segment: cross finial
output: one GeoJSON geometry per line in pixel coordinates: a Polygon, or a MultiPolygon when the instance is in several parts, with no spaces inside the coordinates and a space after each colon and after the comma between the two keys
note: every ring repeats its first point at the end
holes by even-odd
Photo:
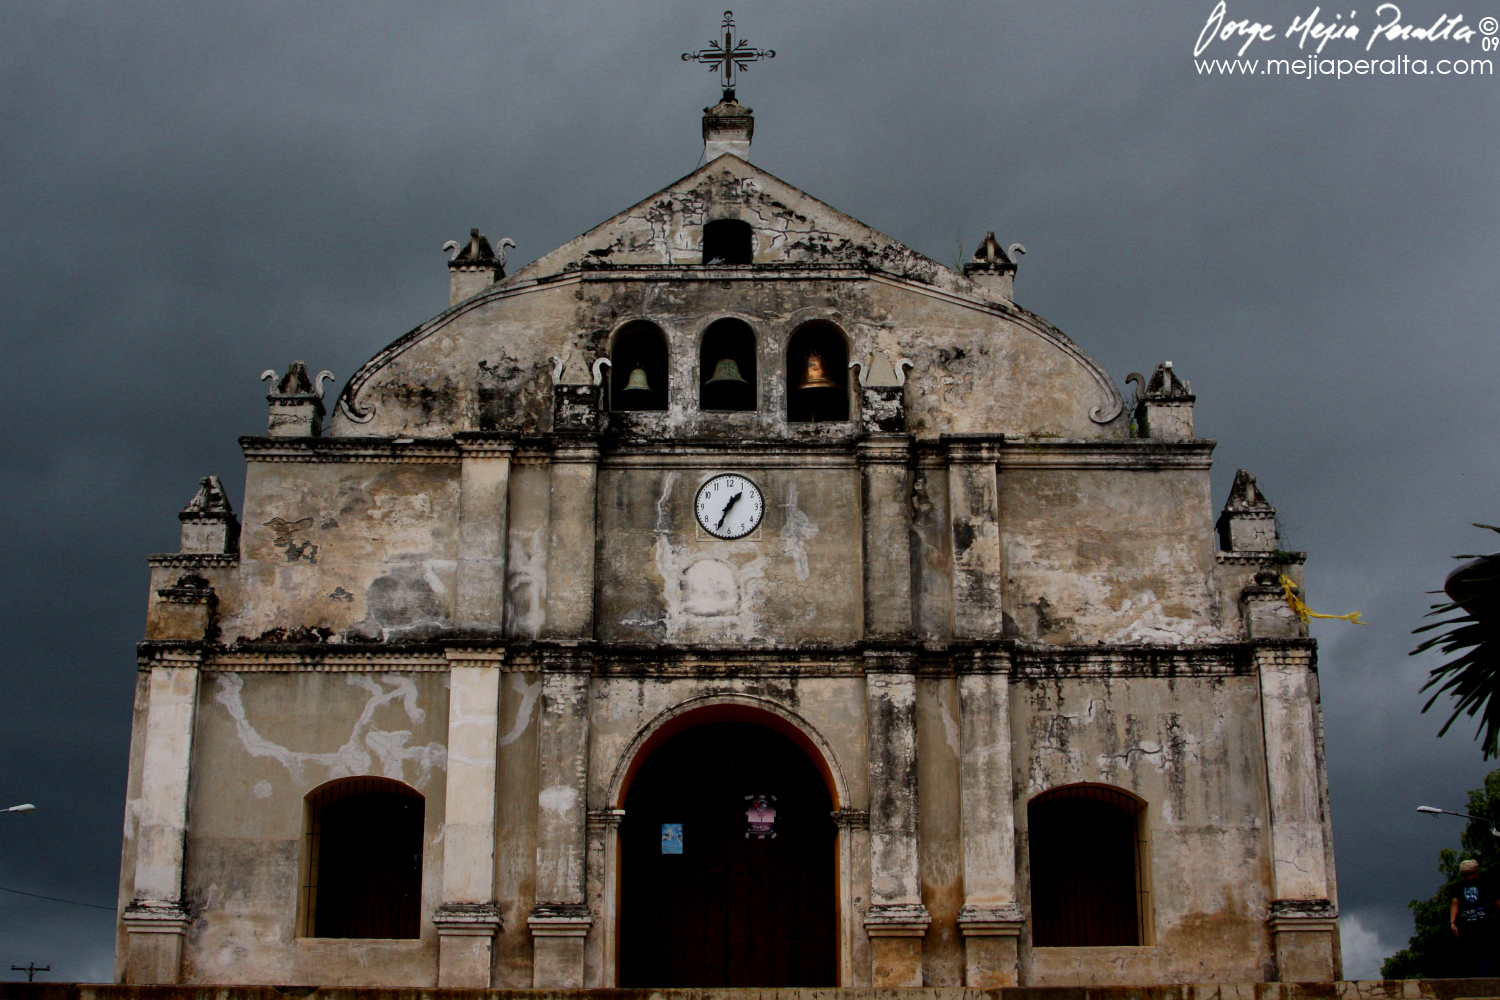
{"type": "Polygon", "coordinates": [[[736,38],[732,11],[725,11],[721,28],[722,38],[713,39],[707,48],[694,52],[682,53],[681,60],[707,64],[710,70],[719,72],[725,101],[735,101],[736,72],[748,70],[751,63],[765,59],[775,58],[776,51],[755,49],[749,46],[743,38],[736,38]]]}

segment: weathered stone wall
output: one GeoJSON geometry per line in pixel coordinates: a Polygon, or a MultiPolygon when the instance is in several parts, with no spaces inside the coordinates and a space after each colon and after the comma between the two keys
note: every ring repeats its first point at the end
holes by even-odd
{"type": "Polygon", "coordinates": [[[831,321],[847,337],[850,358],[869,368],[877,354],[912,361],[907,425],[919,437],[975,432],[1086,438],[1123,436],[1129,428],[1118,391],[1105,373],[1060,331],[1024,309],[731,156],[715,163],[454,307],[391,344],[352,378],[330,420],[331,436],[443,436],[457,431],[502,430],[528,435],[552,430],[550,379],[571,349],[580,348],[589,359],[609,354],[612,334],[631,321],[649,321],[664,332],[671,352],[668,409],[663,415],[634,414],[614,421],[629,433],[652,437],[690,437],[730,428],[749,436],[821,436],[829,432],[787,426],[785,356],[792,333],[808,321],[831,321]],[[698,346],[708,326],[726,316],[746,321],[756,333],[759,412],[728,417],[698,413],[698,346]],[[755,263],[702,271],[701,224],[716,218],[744,218],[755,232],[755,263]]]}
{"type": "Polygon", "coordinates": [[[809,321],[831,321],[847,337],[850,358],[868,366],[876,352],[914,362],[908,377],[908,426],[915,434],[1002,432],[1012,436],[1117,437],[1124,433],[1122,419],[1099,425],[1089,414],[1107,418],[1121,414],[1111,384],[1061,332],[1020,309],[942,295],[925,286],[874,279],[862,272],[786,276],[747,267],[716,281],[674,286],[632,275],[589,274],[558,284],[513,287],[516,278],[461,304],[386,349],[390,358],[360,374],[355,403],[373,416],[357,424],[345,406],[334,412],[329,435],[438,437],[462,430],[502,430],[528,435],[551,429],[551,379],[558,359],[577,346],[591,357],[609,355],[612,334],[633,321],[647,321],[662,329],[669,347],[668,409],[660,414],[638,412],[610,418],[629,433],[647,437],[690,437],[731,427],[740,435],[818,437],[828,432],[786,423],[786,353],[792,334],[809,321]],[[699,345],[709,325],[722,318],[743,319],[756,334],[759,410],[733,415],[699,413],[699,345]]]}
{"type": "Polygon", "coordinates": [[[1091,642],[1165,644],[1222,642],[1238,637],[1237,622],[1217,605],[1208,470],[1211,441],[1174,447],[1147,441],[1092,450],[1042,442],[1006,449],[998,474],[1006,585],[1003,601],[1007,633],[1023,640],[1063,644],[1091,642]]]}
{"type": "Polygon", "coordinates": [[[290,980],[367,985],[410,985],[420,976],[435,984],[436,933],[430,920],[442,882],[447,720],[446,674],[398,672],[288,673],[207,672],[200,687],[185,895],[194,918],[185,954],[184,979],[199,982],[282,982],[290,980]],[[405,781],[425,797],[422,927],[421,939],[358,942],[297,936],[306,795],[333,777],[374,774],[405,781]]]}
{"type": "Polygon", "coordinates": [[[928,674],[917,679],[919,790],[922,900],[933,920],[923,941],[923,983],[934,988],[965,985],[965,945],[958,926],[959,911],[964,902],[964,864],[962,834],[959,698],[957,680],[954,676],[928,674]]]}
{"type": "Polygon", "coordinates": [[[502,1000],[778,1000],[1458,1000],[1462,998],[1500,996],[1500,979],[1452,979],[1444,980],[1350,981],[1323,983],[1250,982],[1100,987],[1031,987],[992,989],[931,988],[922,990],[867,988],[845,989],[683,989],[545,990],[453,989],[437,993],[430,989],[372,989],[302,986],[165,986],[11,982],[0,984],[0,996],[9,1000],[283,1000],[287,997],[320,1000],[502,1000]]]}
{"type": "Polygon", "coordinates": [[[250,444],[246,494],[247,519],[241,541],[241,563],[236,585],[220,595],[220,640],[321,641],[335,635],[345,641],[421,640],[452,624],[457,553],[458,463],[454,448],[407,451],[389,444],[354,454],[335,452],[324,462],[269,442],[259,449],[250,444]],[[256,460],[258,453],[267,457],[291,460],[256,460]]]}
{"type": "Polygon", "coordinates": [[[862,634],[858,473],[850,455],[760,454],[746,449],[736,456],[733,467],[755,476],[766,497],[762,524],[747,537],[730,541],[717,539],[699,527],[692,509],[700,484],[724,468],[722,455],[624,454],[610,459],[600,475],[599,638],[606,642],[837,645],[855,642],[862,634]]]}
{"type": "MultiPolygon", "coordinates": [[[[1029,948],[1029,933],[1023,937],[1023,962],[1029,970],[1028,983],[1039,985],[1102,985],[1121,982],[1256,981],[1274,978],[1266,923],[1272,894],[1266,799],[1265,749],[1261,734],[1258,685],[1243,657],[1223,656],[1216,665],[1200,652],[1190,668],[1197,677],[1172,677],[1185,661],[1160,663],[1155,670],[1123,669],[1106,656],[1023,669],[1012,691],[1017,844],[1021,871],[1027,873],[1027,801],[1050,787],[1092,781],[1127,789],[1145,801],[1149,845],[1152,917],[1143,946],[1107,948],[1029,948]]],[[[1029,878],[1023,873],[1023,895],[1029,895],[1029,878]]]]}
{"type": "MultiPolygon", "coordinates": [[[[1301,581],[1300,553],[1216,550],[1208,472],[1214,442],[1190,438],[1192,395],[1160,366],[1144,400],[1175,407],[1170,436],[1135,437],[1114,383],[1064,335],[1010,301],[1010,278],[972,282],[730,156],[455,305],[375,355],[332,406],[328,435],[241,438],[249,465],[242,532],[217,481],[206,478],[184,518],[183,552],[155,557],[137,700],[121,890],[120,977],[136,982],[299,982],[355,986],[605,987],[615,982],[619,871],[615,837],[631,770],[670,727],[719,718],[755,719],[794,735],[827,775],[838,825],[839,981],[847,986],[1089,986],[1337,977],[1336,898],[1313,649],[1276,580],[1301,581]],[[409,782],[426,797],[422,938],[409,941],[339,941],[297,936],[304,797],[326,779],[379,774],[409,782]],[[1139,947],[1033,948],[1029,922],[1027,804],[1038,792],[1081,781],[1124,788],[1145,802],[1151,912],[1139,947]],[[788,422],[789,342],[809,322],[829,323],[846,337],[849,421],[788,422]],[[596,412],[614,335],[640,320],[660,328],[667,346],[665,411],[596,412]],[[709,413],[699,406],[701,339],[723,317],[744,321],[755,334],[757,410],[709,413]],[[699,483],[724,470],[753,477],[766,495],[763,522],[745,538],[723,542],[698,526],[691,506],[699,483]],[[702,263],[702,226],[720,218],[750,223],[753,264],[702,263]]],[[[1274,510],[1243,473],[1233,517],[1256,520],[1255,544],[1275,544],[1274,510]]],[[[286,375],[308,415],[324,406],[300,362],[286,375]]]]}

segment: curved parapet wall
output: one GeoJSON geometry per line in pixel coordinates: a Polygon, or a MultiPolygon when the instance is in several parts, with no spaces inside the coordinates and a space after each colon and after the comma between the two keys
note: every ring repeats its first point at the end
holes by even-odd
{"type": "Polygon", "coordinates": [[[446,436],[458,431],[491,430],[536,433],[551,430],[551,378],[559,360],[575,350],[591,359],[606,356],[611,335],[627,323],[644,319],[660,327],[668,337],[673,402],[659,424],[645,424],[647,437],[712,432],[698,417],[696,361],[705,327],[720,318],[739,318],[756,331],[762,377],[753,432],[785,435],[785,354],[795,328],[817,319],[837,323],[851,343],[851,359],[868,371],[878,357],[911,359],[908,427],[919,436],[976,432],[1074,438],[1122,436],[1122,398],[1109,375],[1058,329],[1010,301],[739,160],[728,155],[435,317],[387,346],[357,372],[341,394],[329,433],[336,436],[446,436]],[[701,260],[704,222],[724,217],[749,221],[754,244],[751,264],[728,265],[701,260]]]}

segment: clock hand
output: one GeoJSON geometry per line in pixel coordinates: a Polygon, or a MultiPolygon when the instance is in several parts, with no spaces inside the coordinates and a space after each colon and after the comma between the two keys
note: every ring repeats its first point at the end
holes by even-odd
{"type": "Polygon", "coordinates": [[[743,493],[741,492],[733,495],[726,504],[722,512],[719,520],[715,527],[715,530],[722,528],[729,511],[738,500],[742,497],[743,493]]]}

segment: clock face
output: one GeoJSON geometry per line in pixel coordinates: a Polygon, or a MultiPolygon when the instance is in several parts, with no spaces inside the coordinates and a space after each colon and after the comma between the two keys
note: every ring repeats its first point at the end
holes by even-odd
{"type": "Polygon", "coordinates": [[[763,494],[758,486],[746,477],[736,474],[720,474],[712,477],[699,488],[695,501],[695,512],[699,523],[709,534],[722,539],[738,539],[750,534],[760,524],[764,510],[763,494]]]}

